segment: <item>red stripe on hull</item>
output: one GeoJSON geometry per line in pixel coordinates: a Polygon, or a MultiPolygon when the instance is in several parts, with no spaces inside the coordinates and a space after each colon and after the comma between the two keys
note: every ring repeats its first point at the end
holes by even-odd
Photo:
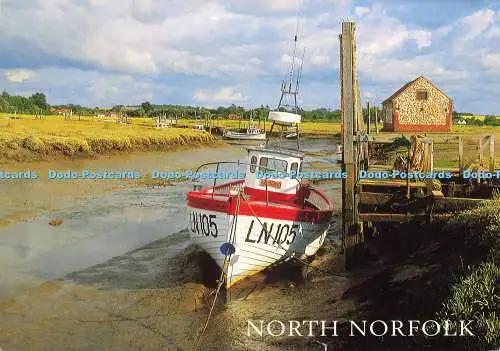
{"type": "MultiPolygon", "coordinates": [[[[189,206],[196,208],[225,213],[229,215],[234,215],[237,213],[241,215],[254,216],[265,218],[316,223],[328,222],[333,212],[333,206],[322,192],[314,190],[330,204],[330,209],[326,210],[319,210],[313,207],[307,205],[303,207],[290,199],[290,202],[273,201],[274,195],[269,192],[269,205],[266,204],[263,199],[251,199],[247,202],[240,198],[239,208],[237,211],[237,198],[234,196],[222,196],[207,194],[205,189],[200,192],[194,191],[187,193],[187,201],[189,206]]],[[[253,189],[256,195],[258,190],[253,189]]]]}

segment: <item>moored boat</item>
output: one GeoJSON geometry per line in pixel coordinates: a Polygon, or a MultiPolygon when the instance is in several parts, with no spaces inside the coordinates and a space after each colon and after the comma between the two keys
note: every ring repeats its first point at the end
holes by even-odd
{"type": "MultiPolygon", "coordinates": [[[[281,97],[276,110],[269,112],[268,118],[272,123],[269,134],[271,137],[274,127],[282,127],[278,145],[271,145],[268,137],[264,146],[249,148],[246,162],[218,162],[201,165],[196,172],[201,172],[206,167],[215,167],[215,174],[225,165],[232,164],[245,167],[244,178],[217,185],[215,180],[211,186],[201,187],[196,184],[194,190],[187,193],[188,227],[192,241],[207,252],[222,269],[226,289],[230,287],[240,280],[294,257],[304,258],[315,254],[324,243],[334,209],[333,203],[322,191],[301,180],[298,175],[302,170],[305,155],[300,151],[299,125],[301,121],[300,109],[296,106],[302,65],[297,69],[295,65],[295,55],[297,39],[295,34],[295,45],[293,50],[291,70],[288,81],[281,85],[281,97]],[[285,149],[282,144],[283,137],[290,127],[295,127],[297,143],[296,149],[285,149]]],[[[250,124],[247,133],[225,132],[225,138],[247,138],[263,140],[266,135],[255,129],[250,130],[250,124]]]]}
{"type": "MultiPolygon", "coordinates": [[[[323,192],[298,179],[295,175],[302,169],[304,155],[299,151],[293,150],[275,149],[268,147],[248,148],[248,162],[242,163],[246,168],[245,179],[193,190],[187,194],[188,215],[189,219],[188,227],[192,241],[206,251],[217,263],[221,268],[226,269],[226,289],[238,281],[294,256],[303,257],[314,255],[324,242],[334,208],[333,204],[323,192]]],[[[201,166],[196,172],[202,171],[205,166],[216,166],[219,170],[221,164],[230,162],[220,162],[201,166]]]]}
{"type": "Polygon", "coordinates": [[[266,140],[266,133],[261,131],[260,129],[250,126],[249,126],[246,131],[245,133],[236,132],[232,131],[225,131],[223,135],[223,138],[227,139],[244,140],[266,140]]]}

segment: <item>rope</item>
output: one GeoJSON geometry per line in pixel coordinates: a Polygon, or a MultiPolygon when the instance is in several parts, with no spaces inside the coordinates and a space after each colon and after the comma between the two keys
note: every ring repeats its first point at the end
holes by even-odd
{"type": "Polygon", "coordinates": [[[223,267],[216,292],[210,309],[207,319],[203,328],[197,339],[195,346],[193,350],[196,351],[200,345],[201,340],[207,328],[213,312],[217,299],[219,293],[221,288],[222,288],[224,281],[225,269],[227,268],[227,264],[226,263],[230,261],[226,258],[230,256],[226,256],[225,260],[224,261],[223,267]]]}
{"type": "MultiPolygon", "coordinates": [[[[208,327],[219,293],[225,281],[224,278],[225,276],[227,281],[227,272],[230,260],[231,255],[226,255],[224,261],[221,274],[219,280],[217,288],[215,291],[215,295],[206,321],[204,326],[196,341],[195,346],[193,350],[194,351],[198,350],[199,346],[200,346],[201,340],[205,333],[208,327]]],[[[231,229],[229,240],[234,243],[235,239],[235,235],[236,229],[237,219],[239,212],[239,204],[240,206],[239,196],[237,197],[236,210],[234,220],[231,229]]]]}

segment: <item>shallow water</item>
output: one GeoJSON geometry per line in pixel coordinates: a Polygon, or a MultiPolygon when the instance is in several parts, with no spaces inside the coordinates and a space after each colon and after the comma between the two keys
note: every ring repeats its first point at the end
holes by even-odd
{"type": "MultiPolygon", "coordinates": [[[[20,195],[20,200],[12,206],[0,202],[0,216],[9,216],[24,209],[23,197],[27,197],[30,203],[40,204],[35,209],[44,213],[32,219],[0,229],[0,300],[46,281],[63,277],[75,271],[83,271],[101,263],[99,269],[87,271],[87,282],[97,285],[106,284],[105,280],[112,276],[117,280],[129,281],[128,285],[121,284],[121,288],[134,288],[129,275],[135,270],[143,270],[150,275],[166,268],[153,259],[149,251],[137,251],[137,249],[160,239],[161,251],[155,251],[155,255],[173,255],[187,246],[189,241],[185,231],[185,193],[193,186],[185,182],[168,187],[152,188],[140,187],[116,181],[98,181],[56,182],[41,179],[30,183],[0,183],[0,191],[7,190],[7,196],[20,195]],[[49,226],[48,221],[57,216],[63,220],[62,225],[55,227],[49,226]],[[121,255],[135,258],[131,260],[105,262],[121,255]],[[54,211],[48,211],[52,206],[61,208],[54,211]],[[83,193],[90,196],[74,199],[83,193]],[[96,271],[106,271],[106,274],[97,274],[96,271]]],[[[244,144],[230,147],[185,150],[169,153],[142,153],[124,156],[118,156],[97,160],[48,163],[28,167],[44,173],[49,169],[137,169],[148,173],[153,167],[167,170],[193,168],[203,162],[244,159],[244,144]]],[[[318,185],[338,204],[340,199],[340,182],[336,181],[318,185]]],[[[333,148],[329,141],[316,140],[303,143],[303,151],[333,148]]],[[[305,163],[324,160],[315,156],[306,156],[305,163]]],[[[28,169],[20,165],[19,169],[28,169]]]]}

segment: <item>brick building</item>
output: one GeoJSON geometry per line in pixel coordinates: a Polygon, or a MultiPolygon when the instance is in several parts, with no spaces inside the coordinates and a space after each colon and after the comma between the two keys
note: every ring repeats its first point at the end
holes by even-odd
{"type": "Polygon", "coordinates": [[[452,121],[453,101],[427,78],[421,76],[406,84],[387,99],[382,102],[384,123],[384,131],[399,132],[447,132],[451,131],[452,121]]]}

